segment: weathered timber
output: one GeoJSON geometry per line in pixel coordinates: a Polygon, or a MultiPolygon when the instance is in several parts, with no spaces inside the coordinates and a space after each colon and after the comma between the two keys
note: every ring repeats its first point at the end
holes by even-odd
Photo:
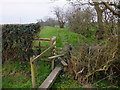
{"type": "Polygon", "coordinates": [[[62,64],[64,67],[64,71],[66,71],[68,64],[60,57],[57,58],[60,59],[62,64]]]}
{"type": "MultiPolygon", "coordinates": [[[[51,55],[55,55],[54,54],[56,50],[55,51],[56,47],[56,36],[55,36],[51,38],[51,42],[50,42],[53,46],[54,44],[54,46],[51,52],[52,52],[51,55]]],[[[54,68],[54,62],[55,62],[53,58],[52,60],[52,71],[54,68]]]]}
{"type": "Polygon", "coordinates": [[[54,36],[50,39],[51,41],[52,42],[56,41],[56,36],[54,36]]]}
{"type": "Polygon", "coordinates": [[[34,58],[33,58],[32,62],[39,58],[43,55],[48,51],[53,48],[55,44],[53,44],[53,45],[49,47],[49,48],[44,51],[39,55],[34,58]]]}
{"type": "Polygon", "coordinates": [[[51,39],[49,38],[34,38],[34,40],[46,41],[51,41],[51,39]]]}
{"type": "Polygon", "coordinates": [[[67,66],[69,65],[63,60],[61,60],[62,65],[66,67],[67,66]]]}
{"type": "Polygon", "coordinates": [[[32,87],[35,88],[36,86],[35,73],[35,64],[36,63],[32,62],[32,58],[34,57],[30,58],[31,71],[32,83],[32,87]]]}
{"type": "Polygon", "coordinates": [[[61,62],[64,67],[64,71],[68,70],[67,69],[68,64],[63,60],[61,60],[61,62]]]}
{"type": "Polygon", "coordinates": [[[61,67],[56,67],[45,80],[41,85],[39,88],[50,88],[59,74],[61,70],[61,67]]]}
{"type": "MultiPolygon", "coordinates": [[[[66,67],[68,65],[64,60],[63,61],[61,57],[58,57],[59,60],[61,60],[61,63],[64,64],[62,65],[66,67]]],[[[55,55],[56,55],[56,54],[55,53],[55,55]]]]}
{"type": "Polygon", "coordinates": [[[64,56],[64,54],[60,55],[59,55],[48,57],[48,59],[56,59],[56,58],[64,56]]]}
{"type": "Polygon", "coordinates": [[[52,71],[54,68],[54,64],[55,60],[53,58],[52,63],[52,71]]]}

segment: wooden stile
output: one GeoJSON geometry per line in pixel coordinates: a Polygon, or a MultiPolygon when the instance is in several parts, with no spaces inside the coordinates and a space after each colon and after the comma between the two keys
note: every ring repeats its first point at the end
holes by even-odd
{"type": "MultiPolygon", "coordinates": [[[[36,81],[35,76],[36,78],[35,73],[35,60],[39,59],[40,58],[44,55],[45,55],[46,52],[51,51],[51,55],[53,56],[49,57],[48,58],[48,59],[46,60],[51,61],[51,65],[52,69],[53,70],[50,74],[45,80],[39,88],[50,88],[53,83],[58,75],[62,68],[60,67],[54,67],[55,60],[56,58],[61,59],[60,57],[64,56],[63,52],[62,55],[56,55],[55,51],[56,53],[56,36],[55,36],[51,38],[37,38],[33,40],[47,41],[50,41],[51,46],[49,47],[40,54],[35,57],[30,58],[31,71],[32,83],[32,87],[35,88],[36,88],[36,81]]],[[[65,68],[64,69],[67,67],[67,63],[62,60],[61,61],[61,62],[65,68]]],[[[39,45],[38,47],[34,46],[34,47],[39,48],[43,48],[39,45]]],[[[65,48],[59,48],[58,49],[62,50],[65,48]]]]}

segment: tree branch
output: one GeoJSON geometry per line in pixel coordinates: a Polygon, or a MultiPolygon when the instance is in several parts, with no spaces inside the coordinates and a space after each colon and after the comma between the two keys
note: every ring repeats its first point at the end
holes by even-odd
{"type": "Polygon", "coordinates": [[[103,3],[114,15],[118,15],[120,18],[120,14],[114,10],[112,10],[114,9],[110,7],[108,3],[104,2],[103,3]]]}

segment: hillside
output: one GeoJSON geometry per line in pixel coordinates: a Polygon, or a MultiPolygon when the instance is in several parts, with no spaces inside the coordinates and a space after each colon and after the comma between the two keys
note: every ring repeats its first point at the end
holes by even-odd
{"type": "MultiPolygon", "coordinates": [[[[42,28],[40,33],[37,34],[38,37],[45,38],[50,38],[54,36],[58,37],[57,38],[57,47],[63,47],[68,43],[75,46],[75,45],[79,43],[86,42],[90,43],[90,42],[94,41],[94,38],[93,37],[89,37],[87,38],[83,36],[83,35],[68,31],[68,29],[67,28],[61,29],[57,27],[51,27],[47,26],[47,27],[42,28]]],[[[48,43],[44,42],[45,43],[41,43],[42,46],[49,45],[48,43]]],[[[37,45],[38,43],[36,40],[33,44],[33,45],[37,45]]]]}

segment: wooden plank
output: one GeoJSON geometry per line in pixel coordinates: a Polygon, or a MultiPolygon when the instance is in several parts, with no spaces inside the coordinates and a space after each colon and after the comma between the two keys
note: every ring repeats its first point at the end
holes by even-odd
{"type": "Polygon", "coordinates": [[[41,85],[39,88],[50,88],[54,82],[61,70],[61,67],[56,67],[45,80],[41,85]]]}
{"type": "Polygon", "coordinates": [[[51,39],[49,38],[34,38],[34,40],[46,41],[51,41],[51,39]]]}
{"type": "Polygon", "coordinates": [[[66,66],[65,67],[69,65],[63,60],[61,59],[63,58],[59,57],[57,58],[60,59],[62,64],[64,65],[62,66],[66,66]]]}
{"type": "Polygon", "coordinates": [[[48,57],[48,59],[55,59],[59,57],[64,56],[64,54],[60,55],[59,55],[48,57]]]}

